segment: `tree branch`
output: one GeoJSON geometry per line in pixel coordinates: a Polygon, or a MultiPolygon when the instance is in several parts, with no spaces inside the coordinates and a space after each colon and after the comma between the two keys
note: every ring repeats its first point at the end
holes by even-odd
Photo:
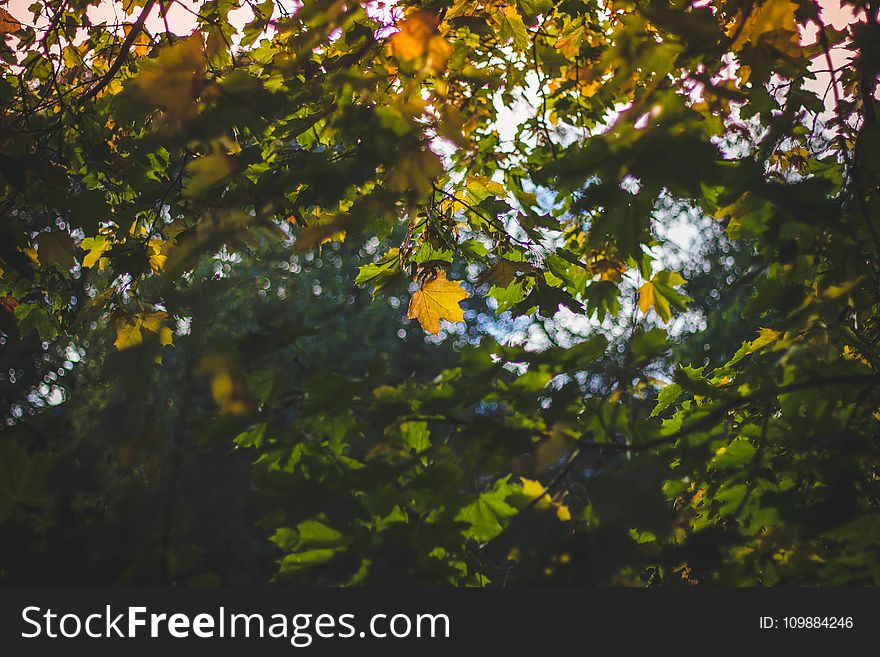
{"type": "Polygon", "coordinates": [[[880,383],[880,375],[852,375],[813,379],[774,388],[770,390],[760,390],[748,395],[729,400],[703,417],[671,434],[663,436],[635,445],[598,442],[580,439],[575,442],[581,447],[588,449],[600,449],[633,453],[643,452],[658,447],[673,443],[686,436],[710,426],[722,418],[729,411],[739,406],[744,406],[757,400],[767,399],[789,392],[846,383],[857,385],[861,384],[880,383]]]}
{"type": "Polygon", "coordinates": [[[107,71],[95,86],[90,89],[79,98],[78,103],[83,104],[91,100],[103,89],[110,83],[123,64],[134,42],[144,28],[144,26],[149,14],[156,3],[156,0],[147,0],[141,12],[123,42],[119,53],[107,71]]]}
{"type": "MultiPolygon", "coordinates": [[[[870,213],[859,177],[849,152],[845,136],[841,130],[845,122],[840,114],[841,98],[837,83],[836,74],[831,55],[831,46],[826,33],[826,26],[821,17],[821,11],[817,0],[814,0],[813,6],[815,18],[819,29],[818,38],[830,73],[832,90],[835,101],[835,111],[842,125],[838,127],[837,136],[838,146],[845,165],[851,177],[857,202],[864,220],[875,246],[877,255],[880,255],[880,238],[871,220],[870,213]]],[[[873,98],[870,98],[870,109],[873,114],[873,98]]],[[[867,107],[864,102],[862,107],[867,107]]]]}

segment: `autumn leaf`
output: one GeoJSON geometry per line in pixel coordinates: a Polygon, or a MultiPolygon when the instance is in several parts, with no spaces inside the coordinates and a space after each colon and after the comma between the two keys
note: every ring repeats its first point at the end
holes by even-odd
{"type": "Polygon", "coordinates": [[[5,9],[0,8],[0,34],[7,34],[21,29],[21,23],[5,9]]]}
{"type": "Polygon", "coordinates": [[[524,477],[520,477],[522,493],[533,501],[537,499],[536,506],[547,508],[551,507],[555,508],[557,517],[561,521],[570,521],[572,517],[570,510],[567,505],[553,501],[549,494],[545,492],[545,487],[540,481],[528,479],[524,477]]]}
{"type": "Polygon", "coordinates": [[[418,11],[408,17],[398,25],[399,31],[391,36],[391,46],[393,54],[397,59],[408,62],[427,56],[425,65],[432,70],[438,72],[445,68],[447,62],[452,53],[452,47],[449,43],[437,30],[439,23],[439,18],[434,14],[428,11],[418,11]]]}
{"type": "Polygon", "coordinates": [[[749,343],[747,353],[752,353],[777,340],[780,336],[780,332],[770,328],[762,327],[759,331],[758,337],[749,343]]]}
{"type": "Polygon", "coordinates": [[[103,269],[106,260],[103,256],[106,251],[110,250],[113,245],[105,236],[99,235],[95,237],[82,239],[81,247],[88,252],[83,259],[82,265],[86,268],[91,268],[98,264],[100,269],[103,269]]]}
{"type": "Polygon", "coordinates": [[[148,259],[151,268],[154,273],[161,273],[164,269],[167,257],[164,253],[167,244],[165,241],[154,238],[149,240],[148,245],[149,255],[148,259]]]}
{"type": "Polygon", "coordinates": [[[573,59],[578,53],[585,37],[585,29],[583,24],[572,24],[567,27],[554,43],[554,47],[566,58],[573,59]]]}
{"type": "MultiPolygon", "coordinates": [[[[132,47],[136,54],[140,56],[147,55],[152,45],[152,42],[149,36],[144,29],[141,29],[135,37],[132,43],[132,47]]],[[[130,33],[134,28],[134,25],[130,23],[125,23],[123,26],[125,36],[128,37],[130,33]]]]}
{"type": "Polygon", "coordinates": [[[440,320],[444,319],[453,322],[460,322],[464,321],[463,311],[458,303],[470,295],[462,289],[460,281],[451,281],[447,279],[445,272],[440,271],[435,278],[425,283],[413,294],[407,316],[411,319],[417,319],[425,331],[434,334],[438,333],[440,329],[440,320]]]}
{"type": "Polygon", "coordinates": [[[801,49],[795,15],[798,5],[790,0],[767,0],[755,9],[741,25],[741,14],[728,29],[728,35],[733,36],[734,40],[730,47],[735,51],[742,50],[745,45],[763,42],[792,57],[801,55],[801,49]]]}
{"type": "Polygon", "coordinates": [[[639,308],[643,313],[647,313],[650,308],[655,305],[655,292],[653,284],[649,281],[646,281],[639,289],[639,308]]]}
{"type": "Polygon", "coordinates": [[[678,310],[684,310],[689,299],[683,294],[673,289],[673,288],[686,282],[677,272],[667,271],[660,271],[651,280],[645,282],[639,289],[639,308],[644,314],[653,306],[659,318],[665,322],[671,319],[673,307],[678,310]]]}
{"type": "Polygon", "coordinates": [[[116,327],[116,338],[114,342],[115,347],[120,351],[141,344],[144,339],[144,330],[157,335],[162,346],[173,344],[173,332],[164,324],[168,314],[162,310],[148,313],[138,313],[123,318],[118,321],[116,327]]]}

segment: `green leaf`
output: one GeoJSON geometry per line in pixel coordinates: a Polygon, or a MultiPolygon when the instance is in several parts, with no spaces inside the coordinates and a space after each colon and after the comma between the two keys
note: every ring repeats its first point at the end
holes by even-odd
{"type": "Polygon", "coordinates": [[[653,417],[658,415],[677,400],[682,395],[682,387],[675,383],[667,385],[658,393],[657,404],[649,416],[653,417]]]}
{"type": "Polygon", "coordinates": [[[499,18],[501,25],[501,37],[502,41],[513,40],[513,45],[516,50],[526,50],[531,42],[522,19],[516,9],[513,5],[509,5],[502,10],[499,18]]]}
{"type": "Polygon", "coordinates": [[[430,432],[426,422],[405,422],[400,425],[400,433],[404,443],[417,453],[423,452],[431,446],[430,439],[430,432]]]}
{"type": "Polygon", "coordinates": [[[22,335],[26,335],[30,333],[34,332],[44,340],[49,340],[59,335],[59,324],[57,319],[50,313],[36,304],[21,304],[15,307],[14,313],[19,323],[19,329],[22,335]]]}
{"type": "Polygon", "coordinates": [[[486,542],[501,532],[502,528],[501,522],[517,513],[517,509],[505,501],[510,497],[519,493],[520,489],[517,485],[508,483],[510,478],[506,477],[497,481],[489,491],[480,494],[478,499],[473,503],[462,508],[454,519],[468,523],[469,527],[461,533],[466,537],[471,538],[479,542],[486,542]]]}

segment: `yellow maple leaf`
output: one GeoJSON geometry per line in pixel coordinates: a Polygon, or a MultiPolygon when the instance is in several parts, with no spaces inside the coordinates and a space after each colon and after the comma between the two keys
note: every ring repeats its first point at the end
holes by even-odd
{"type": "Polygon", "coordinates": [[[675,290],[673,288],[686,282],[677,272],[665,270],[657,273],[650,281],[646,281],[639,289],[639,308],[644,314],[653,306],[659,318],[665,322],[671,320],[673,304],[678,310],[683,310],[688,298],[675,290]]]}
{"type": "Polygon", "coordinates": [[[646,281],[639,289],[639,307],[642,313],[646,313],[655,303],[655,293],[653,284],[649,281],[646,281]]]}
{"type": "Polygon", "coordinates": [[[100,269],[104,269],[105,260],[102,255],[114,245],[103,234],[92,238],[86,238],[81,242],[81,247],[88,252],[83,259],[82,264],[84,268],[91,268],[98,264],[100,269]]]}
{"type": "Polygon", "coordinates": [[[138,313],[122,319],[116,325],[117,334],[114,344],[118,350],[123,350],[143,343],[143,330],[157,334],[161,345],[165,346],[173,344],[173,332],[164,323],[168,314],[162,310],[149,313],[138,313]]]}
{"type": "Polygon", "coordinates": [[[799,55],[801,51],[795,14],[798,5],[790,0],[766,0],[750,14],[744,23],[740,27],[741,16],[740,14],[728,28],[728,34],[735,37],[731,46],[734,51],[739,51],[747,44],[754,44],[762,41],[783,53],[793,56],[799,55]]]}
{"type": "Polygon", "coordinates": [[[445,272],[441,271],[435,278],[423,284],[412,296],[407,317],[411,319],[417,319],[425,331],[435,334],[439,332],[441,319],[456,322],[464,321],[463,311],[458,302],[470,296],[461,286],[460,281],[451,281],[447,279],[445,272]]]}
{"type": "Polygon", "coordinates": [[[754,340],[750,342],[747,353],[751,354],[752,353],[773,342],[778,339],[781,333],[773,329],[765,327],[761,327],[759,331],[758,337],[754,340]]]}
{"type": "Polygon", "coordinates": [[[390,41],[393,54],[397,59],[409,62],[427,55],[426,63],[428,67],[435,71],[439,71],[443,69],[452,53],[452,47],[446,39],[438,33],[439,18],[434,14],[428,11],[419,11],[412,14],[399,24],[399,31],[392,36],[390,41]]]}

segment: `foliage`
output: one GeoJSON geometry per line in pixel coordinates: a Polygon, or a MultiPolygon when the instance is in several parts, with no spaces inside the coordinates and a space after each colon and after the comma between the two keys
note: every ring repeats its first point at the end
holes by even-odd
{"type": "MultiPolygon", "coordinates": [[[[880,129],[877,122],[878,4],[849,2],[862,18],[840,32],[824,25],[820,6],[808,0],[649,1],[439,0],[390,4],[311,0],[290,11],[280,2],[249,3],[249,23],[234,18],[238,0],[206,0],[195,10],[193,34],[150,33],[145,22],[171,5],[148,0],[126,3],[126,24],[92,23],[85,0],[46,0],[24,18],[0,13],[3,117],[0,317],[6,370],[36,387],[2,391],[9,413],[0,464],[16,474],[0,492],[0,527],[45,560],[55,542],[78,534],[62,516],[67,509],[110,528],[135,523],[110,511],[131,491],[153,519],[154,540],[110,554],[105,579],[188,583],[195,574],[224,575],[207,533],[188,528],[175,508],[200,476],[183,466],[227,452],[252,463],[252,493],[236,490],[235,502],[249,505],[223,536],[265,544],[223,558],[271,561],[276,581],[330,584],[406,582],[482,585],[546,582],[600,584],[875,584],[880,581],[878,460],[880,129]],[[702,273],[696,258],[672,268],[664,224],[690,214],[712,222],[702,273]],[[38,369],[73,350],[83,389],[39,379],[38,369]],[[545,333],[541,345],[502,337],[510,325],[545,333]],[[330,280],[308,279],[300,262],[333,262],[330,280]],[[256,274],[280,292],[271,302],[245,281],[256,274]],[[48,478],[47,471],[76,471],[86,461],[89,477],[48,478]],[[53,394],[67,400],[49,414],[53,394]],[[831,49],[852,55],[840,65],[831,49]]],[[[36,568],[30,554],[3,567],[11,580],[27,579],[36,568]]]]}

